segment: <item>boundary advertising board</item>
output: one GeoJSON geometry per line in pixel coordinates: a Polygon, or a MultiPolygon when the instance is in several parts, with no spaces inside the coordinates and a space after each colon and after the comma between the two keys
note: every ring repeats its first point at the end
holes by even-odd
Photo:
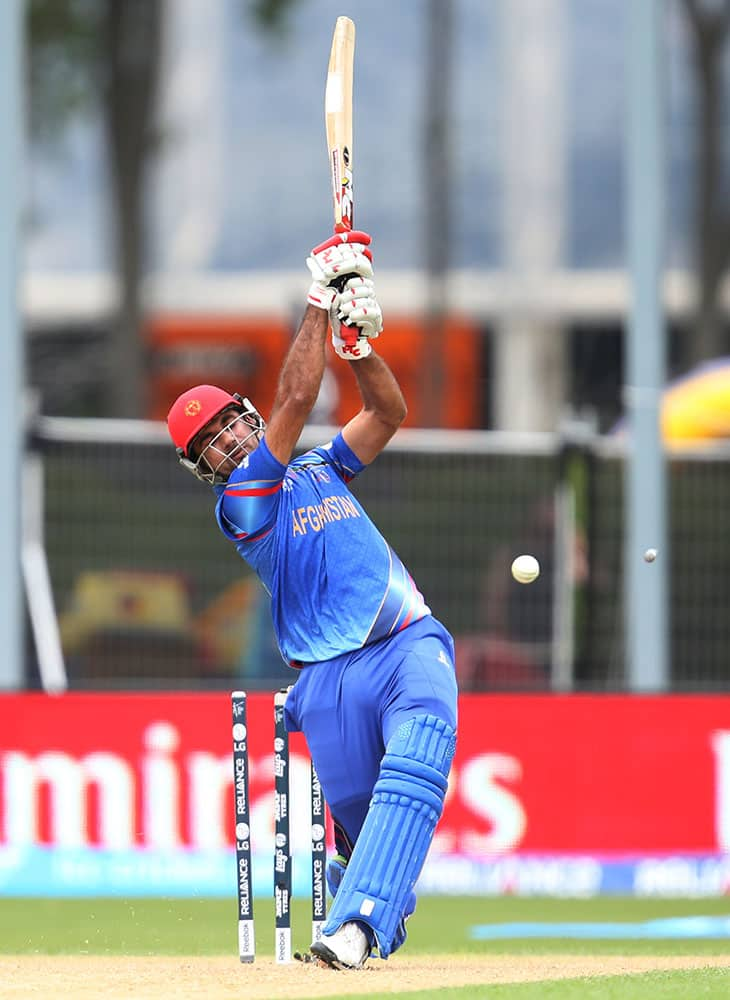
{"type": "MultiPolygon", "coordinates": [[[[424,892],[590,895],[603,892],[669,895],[716,895],[730,892],[730,696],[463,695],[460,700],[459,739],[444,812],[419,888],[424,892]]],[[[233,895],[235,887],[230,701],[225,693],[94,694],[74,693],[56,697],[34,694],[0,696],[0,895],[233,895]]],[[[255,893],[270,892],[273,844],[273,697],[259,693],[249,696],[251,814],[255,893]]],[[[293,800],[292,804],[295,892],[305,892],[310,833],[307,748],[299,735],[292,737],[293,800]]]]}

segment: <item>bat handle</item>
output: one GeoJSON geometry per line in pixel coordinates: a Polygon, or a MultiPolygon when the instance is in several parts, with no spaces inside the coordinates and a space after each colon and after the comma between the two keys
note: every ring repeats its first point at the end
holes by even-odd
{"type": "MultiPolygon", "coordinates": [[[[357,326],[343,322],[341,325],[340,335],[347,346],[352,347],[356,344],[359,330],[357,326]]],[[[348,218],[344,218],[339,222],[335,223],[334,228],[334,233],[343,233],[352,231],[352,214],[348,218]]],[[[357,276],[353,273],[349,273],[340,276],[334,283],[335,287],[341,292],[344,286],[349,279],[357,276]]]]}
{"type": "MultiPolygon", "coordinates": [[[[356,325],[342,322],[340,331],[340,335],[347,346],[355,346],[359,333],[359,329],[356,325]]],[[[338,278],[331,283],[341,292],[349,279],[358,276],[352,272],[338,276],[338,278]]]]}

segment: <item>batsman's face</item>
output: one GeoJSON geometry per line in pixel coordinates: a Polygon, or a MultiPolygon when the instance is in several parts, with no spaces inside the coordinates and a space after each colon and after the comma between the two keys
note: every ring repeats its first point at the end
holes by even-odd
{"type": "Polygon", "coordinates": [[[223,481],[240,465],[245,456],[253,452],[260,442],[263,430],[252,418],[249,414],[241,413],[236,407],[229,407],[206,424],[196,437],[191,447],[191,456],[202,472],[210,472],[223,481]]]}

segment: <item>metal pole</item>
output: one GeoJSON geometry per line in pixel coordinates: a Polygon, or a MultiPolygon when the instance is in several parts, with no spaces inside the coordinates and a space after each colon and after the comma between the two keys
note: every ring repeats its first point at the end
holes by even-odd
{"type": "Polygon", "coordinates": [[[3,346],[3,359],[0,368],[0,425],[4,433],[4,467],[0,482],[0,508],[3,512],[3,530],[0,534],[0,634],[3,638],[3,655],[0,659],[0,689],[16,689],[22,686],[24,677],[22,631],[22,601],[19,540],[20,536],[20,493],[23,420],[22,415],[23,349],[18,313],[17,291],[19,220],[21,198],[20,165],[22,134],[21,120],[22,38],[22,0],[5,0],[0,5],[0,135],[2,139],[2,154],[0,158],[0,334],[3,346]]]}
{"type": "Polygon", "coordinates": [[[33,634],[41,685],[47,694],[60,694],[68,689],[68,681],[58,619],[56,612],[44,538],[44,507],[45,481],[42,456],[37,450],[29,449],[24,461],[22,485],[24,499],[22,513],[21,564],[30,623],[33,634]]]}
{"type": "Polygon", "coordinates": [[[503,93],[501,102],[502,196],[501,219],[505,275],[519,290],[519,298],[499,314],[494,343],[494,416],[498,429],[516,431],[555,430],[563,414],[566,396],[566,337],[560,323],[542,313],[538,290],[563,263],[565,216],[565,69],[566,5],[560,0],[502,0],[497,6],[502,41],[501,74],[503,93]]]}
{"type": "Polygon", "coordinates": [[[425,269],[428,280],[428,299],[425,304],[424,329],[428,346],[424,359],[421,387],[421,420],[426,426],[443,427],[445,414],[443,410],[445,351],[445,328],[449,305],[447,292],[450,261],[451,179],[451,161],[452,145],[450,133],[454,20],[454,0],[429,0],[426,10],[427,44],[424,120],[424,227],[425,269]]]}
{"type": "Polygon", "coordinates": [[[660,420],[661,395],[665,382],[665,343],[661,297],[664,195],[663,158],[663,116],[661,74],[661,3],[657,0],[645,0],[627,5],[627,47],[629,76],[627,122],[627,214],[628,258],[632,288],[632,305],[628,324],[625,404],[629,420],[630,445],[627,457],[627,529],[625,535],[627,678],[631,690],[658,691],[667,689],[669,678],[667,643],[667,573],[669,566],[665,519],[665,469],[660,420]],[[652,546],[660,552],[656,563],[644,563],[643,552],[652,546]]]}

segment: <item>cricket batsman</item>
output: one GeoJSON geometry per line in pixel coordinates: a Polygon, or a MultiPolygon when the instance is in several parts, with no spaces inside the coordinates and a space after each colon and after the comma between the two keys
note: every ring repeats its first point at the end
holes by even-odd
{"type": "Polygon", "coordinates": [[[198,385],[181,394],[169,410],[168,427],[182,465],[213,489],[219,528],[256,572],[270,597],[274,627],[281,654],[298,674],[284,706],[287,729],[303,732],[334,821],[336,853],[327,866],[328,884],[334,899],[321,941],[312,943],[311,954],[333,968],[361,968],[372,953],[386,958],[406,941],[405,923],[416,907],[415,886],[441,815],[456,741],[457,701],[453,638],[431,612],[405,566],[350,491],[349,483],[379,455],[406,416],[406,403],[393,374],[372,346],[382,329],[382,313],[375,294],[369,236],[361,231],[335,235],[313,249],[307,261],[312,278],[306,310],[282,367],[269,420],[265,421],[248,399],[213,385],[198,385]],[[351,369],[361,397],[361,408],[333,439],[295,458],[294,449],[321,387],[329,327],[334,350],[351,369]],[[357,338],[343,337],[342,323],[356,330],[357,338]]]}

